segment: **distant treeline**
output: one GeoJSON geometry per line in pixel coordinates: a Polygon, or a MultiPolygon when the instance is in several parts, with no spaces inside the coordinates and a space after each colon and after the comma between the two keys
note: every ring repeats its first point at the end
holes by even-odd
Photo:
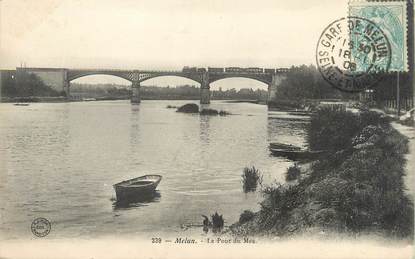
{"type": "Polygon", "coordinates": [[[141,86],[140,93],[142,99],[200,99],[200,89],[193,85],[183,85],[175,87],[166,86],[168,87],[150,86],[141,86]]]}
{"type": "MultiPolygon", "coordinates": [[[[317,99],[357,99],[359,95],[356,93],[346,93],[335,88],[325,81],[318,70],[314,65],[303,65],[301,66],[293,66],[289,71],[285,80],[282,81],[277,92],[276,100],[288,100],[317,99]]],[[[380,102],[385,100],[396,99],[397,93],[397,72],[389,72],[381,76],[381,80],[372,87],[373,91],[372,96],[374,101],[380,102]]],[[[409,73],[400,73],[399,77],[400,87],[400,98],[411,98],[413,89],[411,85],[409,73]]]]}
{"type": "MultiPolygon", "coordinates": [[[[141,97],[144,99],[178,99],[182,98],[189,99],[200,99],[200,88],[193,85],[184,85],[182,86],[173,87],[143,86],[141,88],[141,97]]],[[[266,100],[267,96],[267,91],[259,89],[255,90],[248,88],[243,88],[238,90],[234,88],[225,90],[220,89],[216,90],[211,88],[211,99],[217,100],[230,99],[239,99],[262,100],[266,100]]]]}
{"type": "Polygon", "coordinates": [[[91,84],[71,83],[70,88],[70,95],[74,97],[78,97],[87,98],[91,97],[95,98],[104,97],[112,97],[118,99],[126,99],[130,97],[131,91],[128,86],[124,85],[112,84],[91,84]]]}
{"type": "Polygon", "coordinates": [[[268,97],[268,92],[267,90],[259,89],[254,90],[251,88],[243,88],[239,90],[234,89],[234,88],[223,91],[220,87],[219,90],[211,90],[212,95],[212,99],[240,99],[249,100],[247,99],[253,100],[266,101],[268,97]]]}
{"type": "Polygon", "coordinates": [[[278,88],[277,94],[276,98],[283,100],[292,100],[315,99],[351,99],[356,98],[356,94],[352,94],[341,91],[333,87],[328,83],[324,79],[321,75],[317,68],[313,65],[306,66],[305,64],[300,66],[292,66],[290,70],[287,72],[286,79],[283,80],[278,88]]]}
{"type": "MultiPolygon", "coordinates": [[[[200,88],[193,85],[183,85],[175,87],[166,86],[168,87],[150,86],[141,86],[140,93],[142,99],[200,99],[200,88]]],[[[112,97],[129,96],[130,92],[129,86],[112,84],[80,84],[76,83],[71,85],[71,95],[81,95],[84,97],[97,97],[110,96],[112,97]]],[[[266,100],[268,91],[259,89],[256,90],[244,88],[238,90],[234,89],[222,90],[220,87],[217,91],[211,89],[212,99],[239,99],[262,100],[266,100]]]]}

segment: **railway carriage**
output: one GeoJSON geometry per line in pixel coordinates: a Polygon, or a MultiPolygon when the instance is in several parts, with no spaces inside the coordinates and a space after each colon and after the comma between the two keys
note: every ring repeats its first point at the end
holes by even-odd
{"type": "Polygon", "coordinates": [[[192,73],[197,72],[197,68],[196,67],[192,67],[184,66],[182,70],[182,72],[187,73],[192,73]]]}
{"type": "Polygon", "coordinates": [[[275,74],[276,70],[275,69],[271,69],[268,68],[264,69],[264,72],[268,74],[275,74]]]}
{"type": "Polygon", "coordinates": [[[224,72],[224,68],[210,67],[208,67],[208,71],[210,72],[217,73],[222,73],[224,72]]]}
{"type": "Polygon", "coordinates": [[[263,73],[264,69],[263,71],[263,68],[254,67],[250,67],[246,69],[245,68],[245,72],[250,73],[263,73]]]}
{"type": "Polygon", "coordinates": [[[230,73],[240,73],[244,72],[244,69],[239,67],[227,67],[226,69],[225,67],[225,72],[230,73]]]}

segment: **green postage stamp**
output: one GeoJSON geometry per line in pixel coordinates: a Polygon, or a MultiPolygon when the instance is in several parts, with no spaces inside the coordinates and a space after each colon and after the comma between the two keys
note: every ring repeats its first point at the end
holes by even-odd
{"type": "Polygon", "coordinates": [[[406,1],[349,1],[349,16],[359,17],[370,20],[381,29],[389,41],[391,48],[391,63],[388,71],[408,71],[407,48],[407,28],[408,30],[407,21],[407,5],[406,1]]]}

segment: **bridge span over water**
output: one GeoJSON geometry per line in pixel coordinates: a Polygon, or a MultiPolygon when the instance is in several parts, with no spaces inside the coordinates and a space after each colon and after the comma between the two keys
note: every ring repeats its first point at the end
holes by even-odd
{"type": "Polygon", "coordinates": [[[268,85],[268,100],[272,100],[277,92],[278,86],[285,77],[288,70],[284,68],[276,69],[250,68],[229,67],[227,68],[191,68],[185,67],[181,70],[175,71],[139,70],[105,69],[80,69],[58,68],[44,68],[27,67],[23,68],[16,68],[16,71],[22,70],[27,73],[35,74],[47,85],[58,91],[65,91],[67,98],[70,98],[70,81],[86,76],[93,75],[110,75],[122,78],[131,82],[131,103],[140,103],[140,83],[153,78],[164,76],[176,76],[190,79],[200,84],[200,104],[206,104],[210,103],[210,83],[227,78],[249,78],[259,81],[268,85]]]}

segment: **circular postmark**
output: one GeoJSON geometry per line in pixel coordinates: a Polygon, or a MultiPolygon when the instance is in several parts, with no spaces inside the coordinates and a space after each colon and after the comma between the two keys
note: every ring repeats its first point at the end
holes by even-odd
{"type": "Polygon", "coordinates": [[[38,237],[43,237],[47,236],[50,232],[51,228],[51,224],[47,219],[43,218],[37,218],[32,222],[31,226],[31,230],[34,235],[38,237]]]}
{"type": "Polygon", "coordinates": [[[386,36],[379,26],[367,19],[359,17],[350,16],[348,17],[339,19],[328,25],[322,33],[318,41],[316,52],[316,60],[318,68],[324,79],[333,86],[341,90],[349,92],[358,92],[374,86],[389,69],[391,61],[391,46],[386,36]]]}

